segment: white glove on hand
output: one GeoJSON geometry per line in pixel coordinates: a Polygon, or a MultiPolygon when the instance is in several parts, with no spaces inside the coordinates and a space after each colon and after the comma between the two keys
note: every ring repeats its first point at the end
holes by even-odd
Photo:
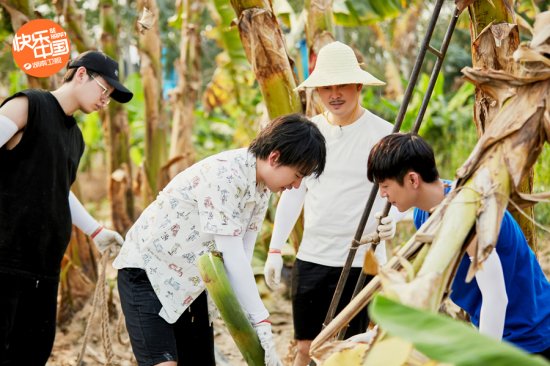
{"type": "Polygon", "coordinates": [[[348,341],[358,343],[365,343],[369,344],[372,342],[378,331],[378,326],[376,326],[372,329],[366,332],[355,335],[345,340],[348,341]]]}
{"type": "Polygon", "coordinates": [[[260,342],[265,354],[264,358],[264,362],[266,366],[284,366],[280,359],[276,351],[272,333],[271,324],[265,321],[264,321],[253,325],[253,326],[259,338],[260,342]]]}
{"type": "Polygon", "coordinates": [[[378,211],[375,215],[376,220],[379,222],[377,229],[380,240],[387,240],[391,239],[395,236],[396,230],[396,224],[392,217],[388,216],[381,218],[383,213],[378,211]]]}
{"type": "Polygon", "coordinates": [[[112,248],[110,255],[115,255],[118,251],[118,250],[122,245],[124,241],[121,235],[115,231],[107,229],[100,227],[91,236],[92,239],[102,255],[107,249],[112,248]]]}
{"type": "Polygon", "coordinates": [[[360,244],[366,244],[371,243],[380,239],[377,232],[372,232],[368,234],[361,237],[360,244]]]}
{"type": "Polygon", "coordinates": [[[269,253],[266,261],[264,267],[264,278],[267,285],[270,289],[274,290],[279,286],[281,278],[281,273],[283,265],[283,261],[281,253],[269,253]]]}

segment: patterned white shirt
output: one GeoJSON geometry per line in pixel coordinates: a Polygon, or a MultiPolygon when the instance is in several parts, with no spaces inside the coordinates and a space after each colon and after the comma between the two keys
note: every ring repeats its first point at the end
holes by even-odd
{"type": "Polygon", "coordinates": [[[113,264],[113,268],[140,268],[146,271],[153,288],[163,307],[158,314],[170,323],[174,323],[190,304],[201,294],[205,287],[200,277],[196,261],[202,255],[216,249],[214,235],[243,236],[246,231],[259,231],[268,206],[270,191],[256,184],[256,158],[244,148],[220,153],[207,158],[195,164],[177,175],[159,194],[156,200],[147,207],[129,231],[122,249],[113,264]]]}

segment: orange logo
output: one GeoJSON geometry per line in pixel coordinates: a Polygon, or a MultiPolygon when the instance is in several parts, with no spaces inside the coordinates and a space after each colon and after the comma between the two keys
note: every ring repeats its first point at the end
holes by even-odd
{"type": "Polygon", "coordinates": [[[61,26],[51,20],[43,19],[29,21],[17,31],[13,40],[12,49],[12,54],[17,65],[26,73],[32,76],[39,77],[48,77],[56,73],[66,66],[70,55],[70,43],[67,34],[61,26]]]}

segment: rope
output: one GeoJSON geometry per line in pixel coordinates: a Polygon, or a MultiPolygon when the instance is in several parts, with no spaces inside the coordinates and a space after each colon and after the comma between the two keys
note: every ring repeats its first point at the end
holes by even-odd
{"type": "Polygon", "coordinates": [[[116,324],[117,334],[117,339],[121,345],[125,345],[126,346],[130,344],[130,342],[129,338],[124,339],[123,336],[123,332],[125,331],[124,316],[122,309],[119,309],[117,325],[116,324]]]}
{"type": "Polygon", "coordinates": [[[511,203],[520,214],[537,227],[542,230],[550,233],[550,227],[547,227],[542,224],[538,222],[527,213],[514,201],[508,196],[496,190],[496,186],[493,185],[487,192],[480,192],[472,187],[468,187],[462,186],[455,189],[456,192],[463,189],[469,189],[477,193],[481,196],[480,198],[472,201],[456,202],[457,203],[475,203],[481,201],[481,199],[486,197],[490,195],[499,195],[507,199],[509,203],[511,203]]]}
{"type": "Polygon", "coordinates": [[[108,366],[112,364],[112,361],[114,356],[109,326],[109,312],[107,299],[106,294],[108,287],[105,278],[106,266],[109,255],[109,248],[103,255],[101,260],[102,265],[100,274],[96,288],[100,288],[99,293],[101,309],[101,316],[102,336],[104,352],[105,350],[106,360],[103,366],[108,366]]]}
{"type": "Polygon", "coordinates": [[[510,199],[509,198],[509,202],[515,207],[517,211],[537,227],[540,229],[550,233],[550,227],[547,227],[543,225],[538,222],[522,209],[517,203],[510,199]]]}
{"type": "Polygon", "coordinates": [[[104,366],[112,365],[112,360],[114,356],[109,329],[109,321],[108,306],[105,294],[107,287],[108,287],[105,280],[105,275],[107,263],[109,256],[109,250],[106,250],[101,257],[99,277],[96,284],[96,288],[94,293],[91,312],[88,318],[84,334],[84,340],[75,366],[82,366],[82,361],[85,353],[92,322],[97,305],[101,306],[101,313],[102,317],[101,321],[102,331],[103,347],[105,351],[106,357],[104,364],[104,366]]]}

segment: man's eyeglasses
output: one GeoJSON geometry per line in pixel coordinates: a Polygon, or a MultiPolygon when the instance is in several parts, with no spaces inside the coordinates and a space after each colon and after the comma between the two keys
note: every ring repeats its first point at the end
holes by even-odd
{"type": "Polygon", "coordinates": [[[110,90],[106,87],[91,74],[89,74],[92,79],[99,85],[102,90],[102,99],[104,100],[104,104],[109,104],[110,100],[109,91],[110,90]]]}

